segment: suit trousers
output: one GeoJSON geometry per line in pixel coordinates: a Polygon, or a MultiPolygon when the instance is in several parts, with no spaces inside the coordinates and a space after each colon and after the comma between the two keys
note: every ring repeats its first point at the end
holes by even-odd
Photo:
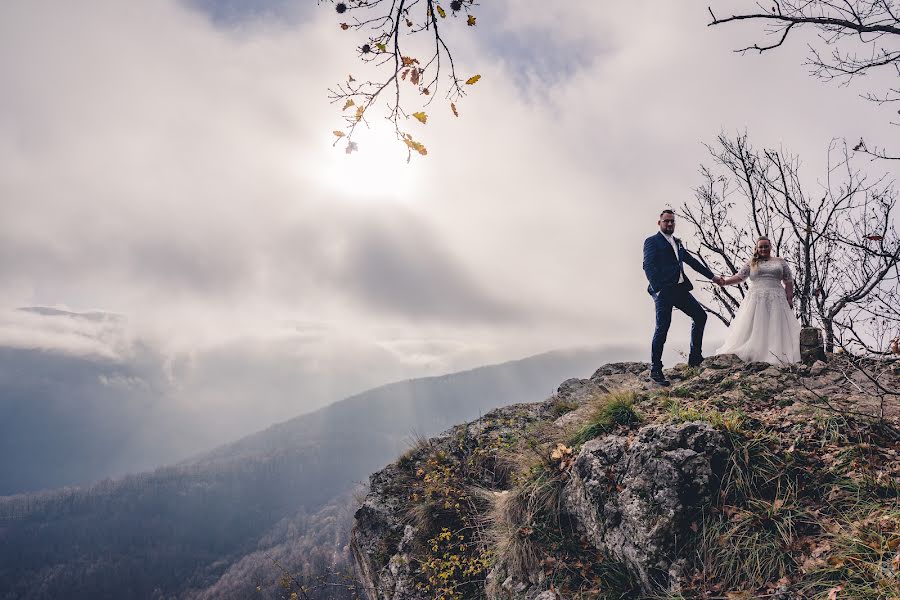
{"type": "Polygon", "coordinates": [[[654,295],[656,318],[656,326],[652,341],[651,352],[651,362],[653,370],[661,370],[663,349],[671,322],[672,309],[676,307],[692,319],[690,355],[689,360],[698,359],[702,356],[702,340],[707,317],[705,310],[693,296],[686,285],[680,284],[666,288],[654,295]]]}

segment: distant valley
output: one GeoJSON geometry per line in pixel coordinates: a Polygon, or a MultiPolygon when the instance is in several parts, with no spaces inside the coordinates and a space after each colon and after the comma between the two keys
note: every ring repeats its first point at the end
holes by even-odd
{"type": "Polygon", "coordinates": [[[0,598],[245,598],[259,586],[266,596],[278,597],[276,559],[290,571],[334,564],[353,509],[352,491],[372,473],[407,448],[414,434],[431,435],[502,405],[539,400],[550,396],[561,381],[573,376],[585,377],[604,362],[638,358],[636,349],[612,348],[551,353],[449,375],[409,380],[376,388],[303,416],[279,424],[176,465],[87,486],[0,498],[0,598]]]}

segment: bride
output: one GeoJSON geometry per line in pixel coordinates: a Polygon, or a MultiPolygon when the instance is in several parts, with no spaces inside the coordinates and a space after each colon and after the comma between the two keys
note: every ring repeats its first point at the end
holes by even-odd
{"type": "Polygon", "coordinates": [[[793,280],[790,268],[785,259],[771,255],[772,247],[769,239],[764,236],[758,238],[753,256],[735,275],[724,279],[723,286],[742,282],[749,277],[751,284],[748,294],[741,304],[728,330],[724,345],[717,349],[716,354],[734,353],[745,361],[762,361],[774,364],[800,362],[799,334],[801,326],[793,313],[793,280]]]}

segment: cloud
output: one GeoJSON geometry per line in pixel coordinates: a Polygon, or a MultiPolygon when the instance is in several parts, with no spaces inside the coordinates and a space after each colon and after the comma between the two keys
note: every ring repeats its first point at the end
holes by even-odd
{"type": "Polygon", "coordinates": [[[315,9],[319,8],[318,3],[306,2],[302,0],[183,0],[185,5],[206,14],[211,21],[218,26],[228,29],[239,29],[264,23],[283,22],[295,23],[302,18],[308,18],[315,9]]]}
{"type": "MultiPolygon", "coordinates": [[[[736,29],[707,28],[705,7],[681,3],[563,4],[529,0],[484,3],[475,29],[447,19],[459,67],[484,77],[458,105],[462,117],[453,118],[442,96],[429,106],[429,124],[402,123],[428,144],[430,157],[409,164],[376,113],[351,158],[329,145],[340,119],[325,90],[350,72],[363,76],[353,48],[360,41],[339,29],[331,5],[275,0],[266,3],[189,1],[134,3],[93,0],[77,3],[16,0],[0,7],[0,211],[0,302],[10,307],[30,305],[97,307],[126,315],[136,333],[187,349],[284,335],[283,322],[320,323],[335,338],[403,354],[401,361],[459,368],[571,344],[643,340],[654,325],[639,258],[642,238],[652,232],[660,208],[690,199],[704,147],[718,132],[748,129],[755,144],[784,144],[804,156],[812,186],[821,174],[825,147],[833,134],[879,139],[884,116],[850,90],[824,85],[805,76],[800,45],[769,56],[734,55],[736,29]]],[[[688,330],[675,321],[672,344],[684,343],[688,330]]],[[[18,325],[5,339],[26,339],[29,334],[18,325]]],[[[49,343],[42,326],[35,326],[34,338],[49,343]]]]}
{"type": "Polygon", "coordinates": [[[0,347],[54,351],[73,356],[85,356],[117,362],[122,362],[131,357],[131,342],[127,328],[121,316],[98,311],[86,312],[75,312],[49,307],[25,307],[18,309],[0,311],[0,347]]]}
{"type": "Polygon", "coordinates": [[[499,323],[520,317],[518,306],[503,303],[488,296],[453,259],[453,248],[444,247],[428,222],[405,211],[398,211],[390,214],[373,214],[364,222],[351,222],[337,241],[340,246],[332,261],[319,263],[320,278],[331,280],[335,295],[345,291],[362,306],[413,320],[447,320],[462,323],[476,322],[499,323]]]}

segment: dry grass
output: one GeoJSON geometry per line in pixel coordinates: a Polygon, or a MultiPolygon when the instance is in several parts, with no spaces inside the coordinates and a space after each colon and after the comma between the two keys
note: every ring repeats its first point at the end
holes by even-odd
{"type": "Polygon", "coordinates": [[[887,509],[880,503],[861,503],[845,515],[833,530],[823,537],[818,548],[823,551],[806,565],[809,575],[800,587],[808,597],[825,599],[836,586],[841,586],[839,597],[856,598],[863,600],[895,600],[900,597],[900,504],[887,509]]]}

